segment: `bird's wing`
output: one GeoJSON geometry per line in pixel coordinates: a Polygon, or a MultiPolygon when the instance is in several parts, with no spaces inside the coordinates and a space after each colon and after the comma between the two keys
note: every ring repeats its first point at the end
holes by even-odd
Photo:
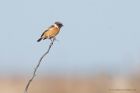
{"type": "Polygon", "coordinates": [[[42,33],[41,37],[50,29],[55,26],[53,25],[52,24],[49,28],[42,33]]]}

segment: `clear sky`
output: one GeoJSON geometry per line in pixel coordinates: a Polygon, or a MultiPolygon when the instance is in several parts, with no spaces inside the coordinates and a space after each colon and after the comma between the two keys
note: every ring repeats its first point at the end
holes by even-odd
{"type": "Polygon", "coordinates": [[[50,41],[48,40],[37,43],[36,41],[40,36],[44,29],[45,29],[56,21],[61,21],[64,25],[61,32],[57,37],[58,41],[56,41],[48,56],[44,59],[38,72],[53,73],[74,73],[89,73],[93,74],[97,72],[107,71],[113,73],[129,72],[134,70],[140,66],[140,11],[140,0],[1,0],[0,3],[0,43],[0,73],[30,73],[33,69],[42,54],[46,51],[50,41]]]}

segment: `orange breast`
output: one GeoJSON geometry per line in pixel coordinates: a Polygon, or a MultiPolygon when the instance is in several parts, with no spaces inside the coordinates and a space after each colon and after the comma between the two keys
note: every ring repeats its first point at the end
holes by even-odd
{"type": "Polygon", "coordinates": [[[55,27],[54,27],[52,28],[51,28],[44,34],[46,38],[47,37],[55,37],[59,32],[61,30],[55,27]]]}

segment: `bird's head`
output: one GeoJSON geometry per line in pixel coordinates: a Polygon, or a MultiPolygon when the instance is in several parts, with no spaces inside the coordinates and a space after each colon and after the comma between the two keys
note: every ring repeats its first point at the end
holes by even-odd
{"type": "Polygon", "coordinates": [[[60,28],[64,25],[60,22],[55,22],[56,25],[60,28]]]}

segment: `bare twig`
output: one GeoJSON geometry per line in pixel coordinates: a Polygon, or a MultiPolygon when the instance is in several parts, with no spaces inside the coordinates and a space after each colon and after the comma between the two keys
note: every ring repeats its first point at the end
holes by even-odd
{"type": "Polygon", "coordinates": [[[55,40],[55,39],[54,37],[51,41],[51,42],[47,51],[43,54],[38,62],[38,63],[35,68],[33,72],[33,74],[31,78],[28,82],[25,88],[24,93],[28,93],[28,89],[31,83],[36,75],[36,73],[41,63],[43,58],[48,54],[55,40]]]}

